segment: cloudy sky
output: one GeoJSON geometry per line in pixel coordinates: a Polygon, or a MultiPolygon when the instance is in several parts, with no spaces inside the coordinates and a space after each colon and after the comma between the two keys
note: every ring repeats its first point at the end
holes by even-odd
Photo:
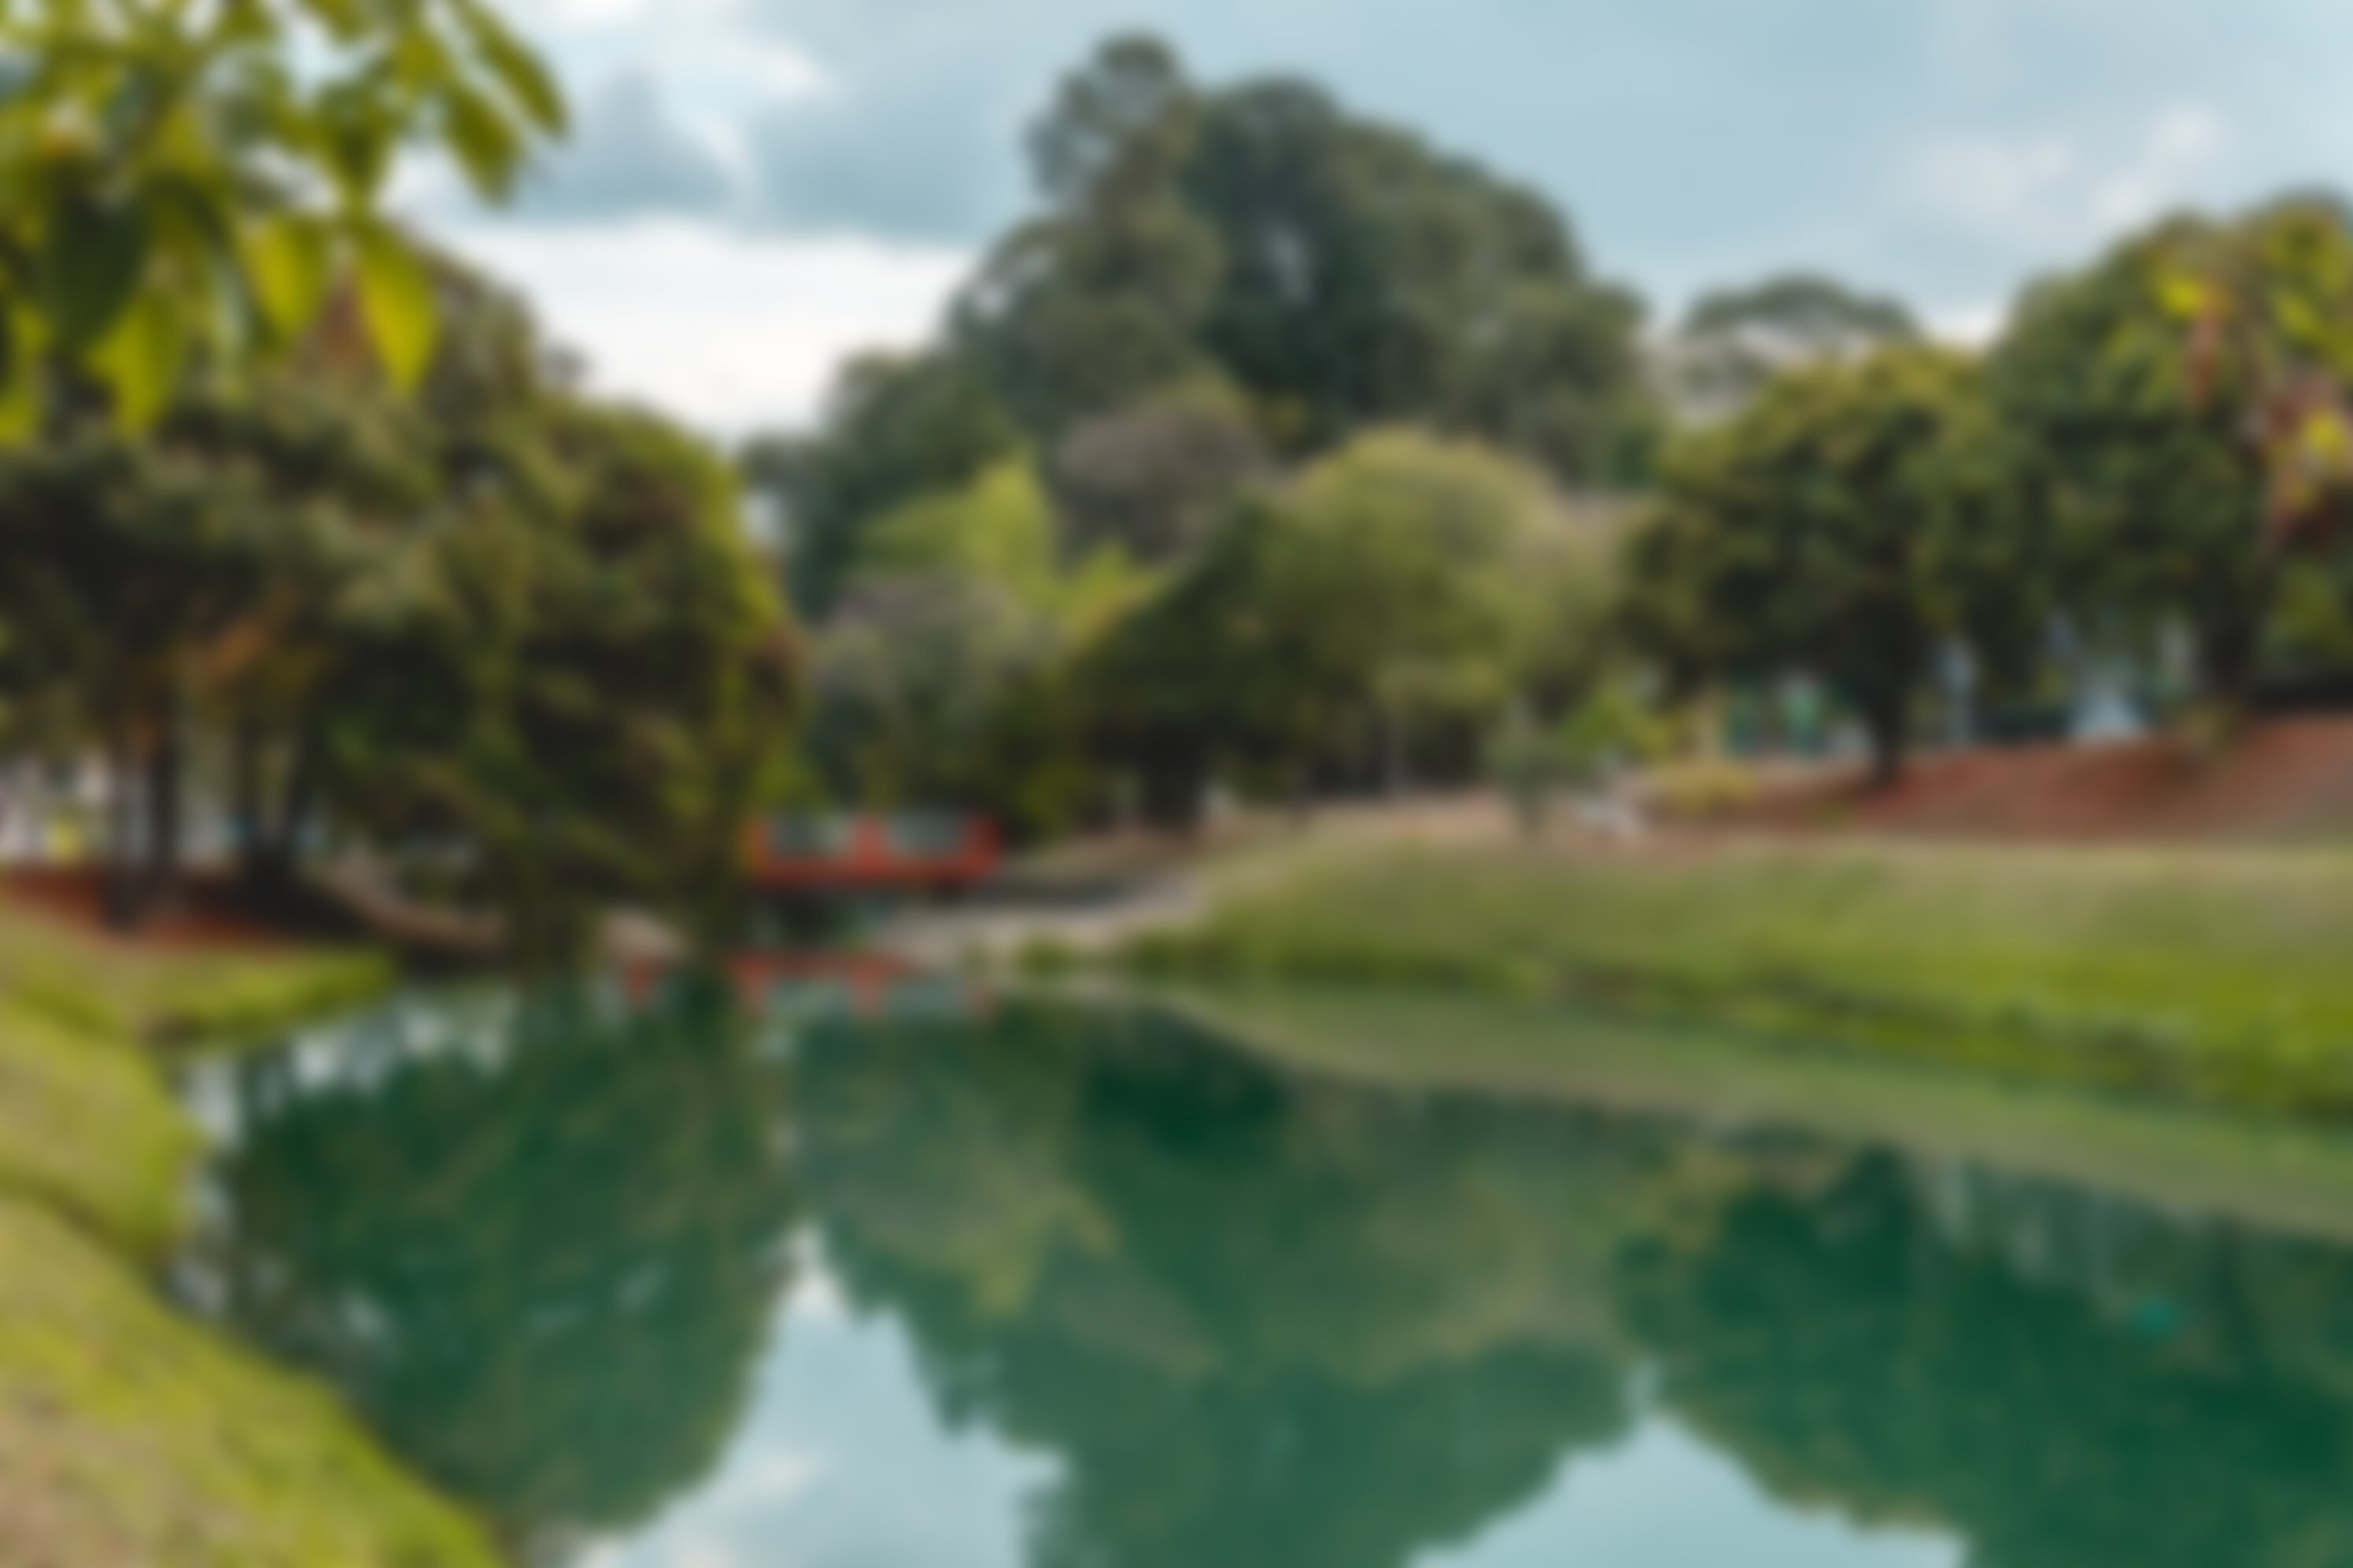
{"type": "Polygon", "coordinates": [[[728,434],[807,419],[834,363],[852,346],[918,339],[981,246],[1025,199],[1018,137],[1060,73],[1109,32],[1141,26],[1171,38],[1203,79],[1294,71],[1549,193],[1569,215],[1599,265],[1669,309],[1699,289],[1803,263],[1901,293],[1952,331],[1983,331],[2021,280],[2168,206],[2241,204],[2285,186],[2353,186],[2353,7],[2341,0],[512,0],[509,10],[550,53],[575,97],[576,132],[511,211],[473,212],[428,172],[406,198],[420,219],[531,292],[559,333],[586,352],[602,382],[728,434]]]}

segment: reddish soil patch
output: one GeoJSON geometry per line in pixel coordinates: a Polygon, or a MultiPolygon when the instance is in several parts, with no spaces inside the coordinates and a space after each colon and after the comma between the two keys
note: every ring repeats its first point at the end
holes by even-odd
{"type": "Polygon", "coordinates": [[[296,938],[242,911],[227,878],[192,874],[168,906],[153,910],[133,931],[117,931],[104,920],[101,884],[95,870],[77,868],[16,868],[0,875],[0,897],[75,927],[104,942],[147,951],[181,952],[267,951],[290,946],[296,938]]]}
{"type": "Polygon", "coordinates": [[[2107,841],[2353,837],[2353,718],[2277,720],[2253,726],[2215,754],[2207,757],[2168,737],[2091,744],[1956,751],[1922,755],[1895,789],[1874,793],[1851,770],[1813,770],[1776,776],[1757,800],[1717,817],[1726,825],[1968,837],[2107,841]]]}

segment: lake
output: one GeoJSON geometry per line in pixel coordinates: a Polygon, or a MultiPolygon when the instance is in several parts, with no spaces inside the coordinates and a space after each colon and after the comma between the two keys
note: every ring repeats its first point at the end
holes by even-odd
{"type": "Polygon", "coordinates": [[[2137,1197],[1974,1158],[1744,1117],[1374,1086],[1279,1066],[1179,1013],[1141,1004],[969,997],[942,986],[896,1016],[868,1019],[813,991],[749,1012],[717,989],[679,984],[647,998],[592,988],[528,1000],[491,990],[416,996],[189,1079],[187,1098],[216,1134],[200,1234],[174,1273],[183,1300],[340,1389],[396,1454],[494,1522],[524,1562],[599,1568],[2045,1568],[2353,1564],[2353,1244],[2320,1230],[2137,1197]]]}

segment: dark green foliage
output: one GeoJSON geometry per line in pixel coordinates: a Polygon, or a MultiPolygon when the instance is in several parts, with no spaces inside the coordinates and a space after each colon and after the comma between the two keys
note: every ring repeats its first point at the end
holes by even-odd
{"type": "Polygon", "coordinates": [[[2062,572],[2063,598],[2088,636],[2147,647],[2168,623],[2188,627],[2206,689],[2232,700],[2246,697],[2279,579],[2275,554],[2261,525],[2264,479],[2259,452],[2242,437],[2243,409],[2232,400],[2200,398],[2185,368],[2189,331],[2166,311],[2161,288],[2183,249],[2211,237],[2213,226],[2187,218],[2129,242],[2081,276],[2053,280],[2030,293],[1987,364],[1987,392],[2029,463],[2026,523],[2050,537],[2062,572]]]}
{"type": "Polygon", "coordinates": [[[1830,278],[1807,273],[1777,276],[1750,287],[1715,291],[1695,301],[1665,351],[1663,369],[1671,400],[1683,414],[1704,419],[1736,412],[1777,374],[1806,364],[1860,357],[1882,347],[1921,341],[1921,330],[1908,310],[1897,300],[1861,293],[1830,278]]]}
{"type": "Polygon", "coordinates": [[[959,305],[957,340],[1032,433],[1050,441],[1082,418],[1108,415],[1165,385],[1208,370],[1248,394],[1277,443],[1295,452],[1328,447],[1371,425],[1409,419],[1497,441],[1583,483],[1619,479],[1642,421],[1634,344],[1641,312],[1630,295],[1593,280],[1559,216],[1539,197],[1387,125],[1358,119],[1306,82],[1277,79],[1206,92],[1192,86],[1166,47],[1147,39],[1116,40],[1072,77],[1034,135],[1048,210],[1006,240],[959,305]]]}
{"type": "Polygon", "coordinates": [[[540,996],[515,1012],[439,1018],[491,1056],[407,1054],[406,1019],[397,1008],[352,1030],[343,1048],[384,1077],[338,1091],[288,1094],[284,1058],[242,1064],[236,1087],[243,1134],[217,1168],[224,1216],[203,1251],[221,1293],[217,1310],[279,1355],[332,1378],[409,1462],[494,1521],[512,1543],[561,1542],[640,1521],[714,1464],[744,1406],[747,1377],[790,1267],[782,1244],[797,1213],[794,1184],[770,1125],[776,1079],[733,1022],[724,992],[686,985],[634,1012],[586,993],[540,996]]]}
{"type": "Polygon", "coordinates": [[[1034,1526],[1037,1563],[1398,1568],[1535,1496],[1567,1454],[1615,1440],[1630,1417],[1618,1363],[1600,1336],[1578,1332],[1578,1259],[1606,1246],[1607,1229],[1559,1205],[1625,1151],[1546,1134],[1545,1121],[1467,1104],[1432,1106],[1284,1079],[1179,1022],[1152,1014],[1087,1016],[1016,1005],[985,1023],[818,1032],[797,1071],[808,1136],[801,1157],[807,1198],[826,1217],[828,1257],[861,1306],[889,1310],[907,1325],[940,1403],[1060,1462],[1034,1526]],[[1512,1276],[1526,1310],[1481,1311],[1498,1272],[1512,1276]],[[1512,1247],[1513,1221],[1547,1215],[1549,1243],[1512,1247]]]}
{"type": "Polygon", "coordinates": [[[1636,306],[1630,296],[1592,280],[1561,218],[1539,197],[1388,126],[1357,119],[1307,83],[1273,80],[1208,96],[1183,184],[1187,201],[1216,233],[1225,262],[1202,338],[1217,363],[1265,405],[1277,435],[1296,447],[1326,447],[1371,424],[1411,420],[1492,439],[1544,462],[1567,479],[1604,482],[1620,425],[1634,414],[1636,306]]]}
{"type": "Polygon", "coordinates": [[[1941,644],[1982,625],[1999,653],[2031,645],[2035,581],[2008,530],[2019,525],[2003,490],[2008,470],[1985,445],[1995,437],[1978,408],[1968,362],[1936,351],[1898,349],[1853,364],[1830,364],[1791,374],[1774,383],[1732,421],[1688,438],[1669,456],[1656,508],[1635,545],[1630,617],[1641,640],[1687,684],[1727,678],[1767,680],[1804,674],[1824,682],[1864,723],[1883,782],[1900,773],[1917,703],[1941,644]]]}
{"type": "Polygon", "coordinates": [[[2050,281],[2028,295],[1987,366],[1989,395],[2028,462],[2031,525],[2049,534],[2064,573],[2064,595],[2086,636],[2144,648],[2170,628],[2184,631],[2203,696],[2230,710],[2244,706],[2258,686],[2284,588],[2297,560],[2333,549],[2352,459],[2346,389],[2353,381],[2353,238],[2334,205],[2289,200],[2229,223],[2182,216],[2126,242],[2084,273],[2050,281]]]}
{"type": "Polygon", "coordinates": [[[185,396],[145,437],[81,427],[0,460],[0,539],[13,567],[0,582],[0,676],[25,739],[60,752],[101,746],[125,780],[112,834],[120,916],[167,889],[178,857],[180,802],[198,782],[231,807],[253,893],[282,899],[322,832],[357,838],[404,874],[431,873],[429,890],[502,909],[518,949],[538,957],[574,951],[602,900],[625,897],[670,908],[700,931],[719,928],[742,826],[764,795],[789,739],[798,662],[766,571],[740,535],[732,472],[694,439],[650,416],[600,407],[561,389],[521,307],[454,268],[438,273],[439,312],[458,326],[417,399],[402,400],[340,363],[329,341],[244,388],[185,396]],[[134,876],[123,847],[143,839],[147,866],[134,876]]]}

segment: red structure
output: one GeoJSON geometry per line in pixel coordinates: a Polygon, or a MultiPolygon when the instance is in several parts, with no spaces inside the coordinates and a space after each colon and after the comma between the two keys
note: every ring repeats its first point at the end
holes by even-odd
{"type": "MultiPolygon", "coordinates": [[[[987,1010],[989,1000],[987,991],[956,976],[934,973],[880,952],[739,953],[725,963],[724,972],[744,1011],[760,1016],[778,1012],[809,1017],[965,1016],[987,1010]]],[[[641,964],[626,971],[621,978],[631,1002],[642,1005],[670,973],[663,965],[641,964]]]]}
{"type": "Polygon", "coordinates": [[[770,891],[946,890],[973,886],[995,874],[1002,851],[994,824],[977,816],[946,813],[785,816],[754,826],[749,847],[751,877],[755,885],[770,891]]]}

